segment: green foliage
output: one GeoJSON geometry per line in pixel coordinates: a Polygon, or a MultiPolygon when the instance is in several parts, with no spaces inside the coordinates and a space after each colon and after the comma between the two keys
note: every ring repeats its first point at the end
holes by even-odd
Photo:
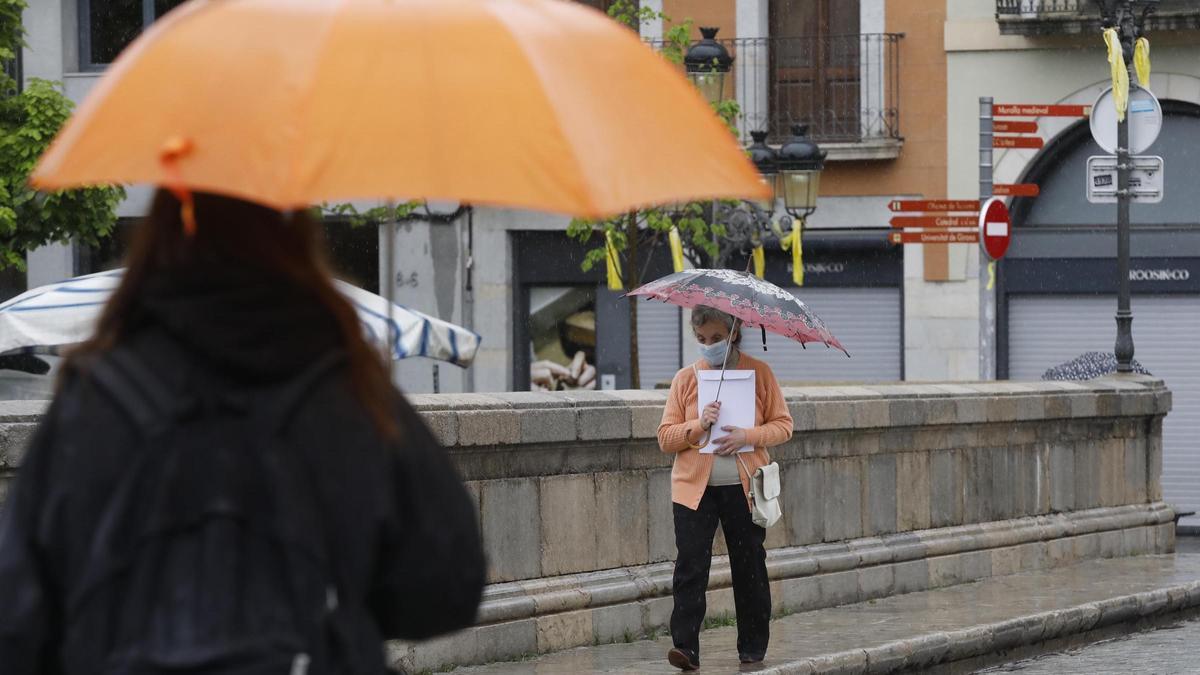
{"type": "MultiPolygon", "coordinates": [[[[28,179],[37,161],[71,113],[72,105],[54,82],[32,79],[26,88],[18,93],[17,83],[5,72],[0,71],[0,269],[12,267],[24,269],[24,252],[51,242],[75,240],[92,246],[110,234],[116,221],[115,209],[126,193],[119,187],[91,188],[40,194],[29,187],[28,179]]],[[[25,0],[0,0],[0,63],[11,61],[24,44],[21,16],[26,4],[25,0]]]]}
{"type": "Polygon", "coordinates": [[[97,187],[46,193],[37,192],[29,186],[28,179],[38,159],[70,115],[73,106],[55,82],[33,79],[22,92],[0,97],[0,268],[13,267],[24,269],[24,252],[48,243],[75,240],[95,247],[101,239],[110,235],[116,222],[116,208],[126,195],[121,187],[97,187]]]}
{"type": "MultiPolygon", "coordinates": [[[[723,225],[712,222],[704,216],[712,212],[711,202],[693,202],[674,209],[665,207],[647,208],[632,214],[637,228],[630,230],[629,213],[601,221],[575,219],[567,227],[569,237],[589,247],[580,268],[585,272],[606,263],[606,237],[610,236],[621,260],[625,289],[631,290],[642,283],[642,260],[648,260],[655,247],[666,244],[669,230],[676,226],[679,230],[686,258],[699,267],[710,266],[720,253],[720,240],[726,233],[723,225]],[[631,241],[632,236],[638,237],[636,242],[631,241]]],[[[634,0],[617,0],[608,9],[609,16],[634,30],[646,23],[659,20],[669,24],[671,18],[648,7],[642,7],[634,0]]],[[[660,54],[670,62],[680,65],[690,44],[693,23],[690,19],[673,25],[665,31],[660,54]]],[[[714,105],[714,111],[724,122],[734,136],[738,136],[737,121],[742,112],[736,100],[724,100],[714,105]]]]}
{"type": "Polygon", "coordinates": [[[401,222],[413,213],[416,209],[425,203],[419,200],[414,200],[391,206],[377,206],[361,212],[352,203],[323,204],[313,209],[313,216],[319,219],[330,217],[349,220],[351,225],[357,227],[366,225],[377,226],[389,222],[401,222]]]}

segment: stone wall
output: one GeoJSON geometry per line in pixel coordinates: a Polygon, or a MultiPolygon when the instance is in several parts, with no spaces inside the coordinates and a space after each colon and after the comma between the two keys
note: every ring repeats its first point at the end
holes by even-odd
{"type": "MultiPolygon", "coordinates": [[[[784,519],[768,531],[768,563],[776,612],[787,613],[1065,564],[1085,558],[1169,551],[1174,547],[1173,511],[1161,501],[1161,424],[1172,399],[1160,380],[1136,377],[1079,383],[1007,383],[902,385],[784,389],[797,429],[791,442],[771,451],[783,470],[784,519]]],[[[530,653],[627,639],[664,630],[671,610],[670,585],[674,544],[670,499],[670,456],[659,452],[655,436],[666,392],[608,392],[430,395],[411,398],[452,454],[479,506],[481,534],[489,557],[489,584],[476,628],[422,644],[392,644],[392,660],[404,668],[422,669],[519,657],[530,653]]],[[[0,471],[16,466],[14,446],[30,432],[38,409],[0,403],[0,471]]],[[[711,617],[734,614],[729,569],[718,535],[707,607],[711,617]]]]}

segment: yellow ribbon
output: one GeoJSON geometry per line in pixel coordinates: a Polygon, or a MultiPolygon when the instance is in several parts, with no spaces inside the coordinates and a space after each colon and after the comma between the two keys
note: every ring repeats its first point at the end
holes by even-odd
{"type": "Polygon", "coordinates": [[[804,280],[804,271],[802,253],[802,238],[803,220],[798,218],[793,221],[793,228],[791,234],[781,239],[781,246],[784,251],[791,250],[792,254],[792,268],[794,285],[799,286],[803,286],[804,280]]]}
{"type": "Polygon", "coordinates": [[[765,255],[764,248],[760,245],[752,248],[752,255],[754,267],[754,273],[758,278],[763,279],[765,275],[765,255]]]}
{"type": "Polygon", "coordinates": [[[1144,37],[1136,39],[1134,50],[1133,59],[1138,81],[1141,86],[1148,89],[1150,85],[1150,78],[1151,66],[1149,54],[1150,46],[1148,39],[1144,37]]]}
{"type": "Polygon", "coordinates": [[[674,272],[682,272],[684,269],[684,256],[681,238],[677,227],[672,227],[669,232],[669,246],[672,259],[674,272]]]}
{"type": "Polygon", "coordinates": [[[1110,66],[1114,101],[1118,121],[1124,120],[1128,103],[1129,85],[1128,71],[1126,66],[1122,47],[1116,29],[1110,28],[1105,30],[1103,34],[1107,47],[1110,66]]]}
{"type": "Polygon", "coordinates": [[[606,239],[607,281],[607,286],[609,290],[619,291],[624,290],[624,286],[621,275],[621,268],[617,250],[613,242],[611,231],[606,231],[605,235],[606,239]]]}

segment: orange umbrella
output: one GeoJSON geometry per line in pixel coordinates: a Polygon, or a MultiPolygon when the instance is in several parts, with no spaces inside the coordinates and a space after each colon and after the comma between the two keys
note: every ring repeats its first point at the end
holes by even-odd
{"type": "Polygon", "coordinates": [[[362,198],[429,198],[602,217],[642,206],[693,198],[767,196],[758,174],[732,136],[685,78],[629,31],[598,12],[562,0],[192,0],[157,22],[118,58],[43,157],[31,180],[41,190],[107,183],[150,183],[237,196],[281,209],[301,208],[320,201],[362,198]]]}

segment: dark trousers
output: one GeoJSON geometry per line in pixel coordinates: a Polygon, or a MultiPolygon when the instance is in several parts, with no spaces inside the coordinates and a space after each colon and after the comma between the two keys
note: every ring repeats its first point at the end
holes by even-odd
{"type": "Polygon", "coordinates": [[[737,644],[740,655],[762,657],[768,646],[771,603],[764,545],[766,531],[752,522],[747,500],[741,485],[707,487],[698,507],[695,511],[673,502],[675,534],[678,553],[673,576],[674,604],[670,624],[674,646],[687,651],[699,660],[699,635],[706,609],[705,593],[708,585],[714,536],[719,521],[723,531],[730,557],[738,634],[737,644]]]}

